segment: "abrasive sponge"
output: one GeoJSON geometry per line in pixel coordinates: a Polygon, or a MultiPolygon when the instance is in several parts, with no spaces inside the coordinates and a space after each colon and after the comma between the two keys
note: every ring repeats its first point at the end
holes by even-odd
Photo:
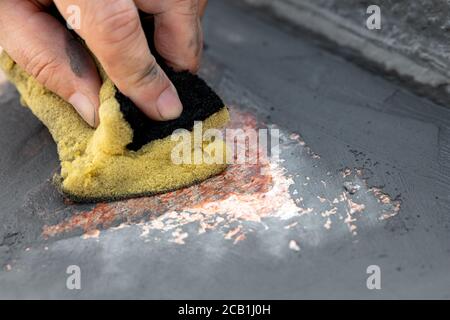
{"type": "MultiPolygon", "coordinates": [[[[97,129],[92,129],[81,119],[72,106],[42,86],[13,61],[6,53],[1,53],[0,66],[21,94],[21,101],[47,126],[57,145],[62,171],[53,179],[59,190],[74,202],[89,202],[121,199],[165,192],[188,186],[206,179],[223,171],[226,167],[225,163],[174,164],[171,158],[172,149],[178,144],[169,137],[176,128],[192,129],[195,121],[203,121],[203,131],[224,126],[229,120],[228,111],[221,100],[207,85],[202,79],[188,72],[174,72],[159,59],[169,77],[177,89],[184,108],[183,112],[179,119],[166,122],[153,121],[147,118],[129,99],[119,92],[111,81],[101,72],[103,82],[100,93],[99,125],[97,129]]],[[[219,139],[211,139],[202,143],[203,150],[226,150],[225,143],[219,139]]]]}

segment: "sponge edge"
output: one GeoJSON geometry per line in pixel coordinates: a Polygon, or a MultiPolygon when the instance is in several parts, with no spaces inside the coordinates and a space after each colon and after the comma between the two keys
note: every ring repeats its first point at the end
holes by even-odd
{"type": "MultiPolygon", "coordinates": [[[[137,151],[128,150],[127,146],[133,141],[133,131],[121,112],[119,103],[115,97],[116,89],[111,81],[105,77],[100,93],[100,124],[97,129],[93,129],[86,124],[68,103],[46,89],[19,67],[4,51],[0,57],[0,66],[5,72],[10,81],[14,83],[21,95],[22,103],[30,108],[49,130],[57,145],[61,166],[61,173],[52,179],[60,191],[70,199],[76,202],[86,202],[109,201],[156,194],[171,191],[197,183],[222,172],[226,167],[225,160],[219,163],[175,164],[172,160],[172,151],[179,142],[171,140],[171,136],[149,142],[137,151]]],[[[203,132],[209,129],[223,127],[229,120],[228,110],[225,106],[204,120],[202,124],[203,132]]],[[[219,139],[211,139],[202,143],[202,150],[216,150],[213,152],[223,152],[221,159],[226,159],[226,143],[219,139]]],[[[195,150],[190,148],[191,155],[193,159],[195,150]]],[[[193,140],[193,132],[188,137],[193,140]]]]}

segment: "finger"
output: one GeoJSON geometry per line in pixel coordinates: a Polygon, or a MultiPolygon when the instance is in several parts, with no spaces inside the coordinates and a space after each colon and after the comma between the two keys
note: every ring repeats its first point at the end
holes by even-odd
{"type": "Polygon", "coordinates": [[[35,3],[38,6],[43,8],[48,7],[53,3],[53,0],[30,0],[30,1],[35,3]]]}
{"type": "Polygon", "coordinates": [[[11,57],[28,73],[47,88],[55,93],[73,105],[83,119],[91,126],[96,126],[98,122],[97,111],[99,105],[98,96],[100,88],[100,80],[94,63],[89,55],[84,49],[57,20],[41,10],[40,3],[21,0],[1,0],[0,5],[0,44],[11,57]]]}
{"type": "Polygon", "coordinates": [[[202,18],[205,12],[207,6],[208,0],[199,0],[199,16],[202,18]]]}
{"type": "Polygon", "coordinates": [[[55,0],[58,10],[68,19],[67,8],[71,5],[77,5],[81,14],[81,27],[75,31],[86,41],[88,46],[101,63],[108,75],[122,93],[129,97],[144,113],[154,120],[168,120],[176,118],[181,114],[182,106],[176,90],[164,72],[156,62],[150,51],[140,22],[137,8],[132,0],[117,0],[113,1],[105,0],[55,0]]]}
{"type": "Polygon", "coordinates": [[[192,72],[198,71],[203,48],[203,37],[200,20],[200,9],[198,0],[175,0],[157,1],[135,0],[138,7],[144,12],[154,14],[155,20],[155,47],[159,54],[173,67],[177,70],[188,70],[192,72]]]}

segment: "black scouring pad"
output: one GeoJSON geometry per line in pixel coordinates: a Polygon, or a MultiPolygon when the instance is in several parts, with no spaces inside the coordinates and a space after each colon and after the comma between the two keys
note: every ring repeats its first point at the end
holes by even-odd
{"type": "Polygon", "coordinates": [[[148,43],[152,53],[155,57],[157,62],[165,72],[176,88],[183,106],[183,111],[180,117],[174,120],[168,121],[154,121],[149,118],[127,97],[117,90],[115,97],[119,103],[121,111],[133,130],[133,142],[126,147],[134,151],[138,150],[144,145],[153,140],[160,139],[170,135],[175,130],[180,128],[192,130],[195,121],[202,121],[223,108],[224,104],[220,97],[199,77],[187,71],[176,72],[170,67],[166,63],[158,53],[153,42],[154,28],[153,18],[144,18],[141,13],[141,18],[148,43]]]}
{"type": "Polygon", "coordinates": [[[182,128],[189,130],[193,129],[194,121],[202,121],[204,120],[225,106],[219,97],[201,78],[186,71],[182,72],[175,72],[167,67],[165,67],[165,71],[177,90],[181,101],[183,105],[183,111],[180,117],[174,120],[166,121],[154,121],[149,118],[128,98],[118,91],[116,93],[116,98],[120,105],[120,109],[133,131],[133,139],[132,143],[128,145],[128,149],[135,151],[139,149],[144,145],[153,140],[163,138],[171,134],[175,129],[182,128]]]}

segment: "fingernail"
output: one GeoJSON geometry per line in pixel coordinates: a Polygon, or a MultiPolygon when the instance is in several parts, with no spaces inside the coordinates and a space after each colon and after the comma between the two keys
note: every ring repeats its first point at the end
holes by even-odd
{"type": "Polygon", "coordinates": [[[79,114],[91,127],[95,127],[95,108],[87,97],[81,93],[77,92],[70,97],[68,101],[76,110],[79,114]]]}
{"type": "Polygon", "coordinates": [[[183,108],[180,100],[176,90],[174,86],[170,86],[164,90],[162,94],[159,97],[156,103],[157,108],[159,113],[164,120],[170,120],[175,119],[179,117],[181,113],[183,108]]]}

